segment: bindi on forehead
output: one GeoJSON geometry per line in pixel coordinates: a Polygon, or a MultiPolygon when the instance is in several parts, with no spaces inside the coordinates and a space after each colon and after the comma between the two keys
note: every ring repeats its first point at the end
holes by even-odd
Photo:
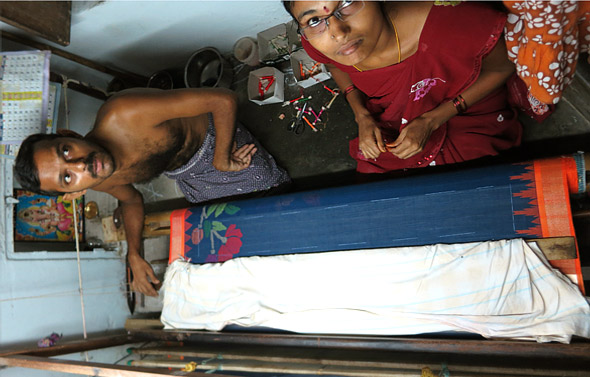
{"type": "Polygon", "coordinates": [[[326,14],[331,12],[330,11],[330,10],[325,6],[324,5],[323,9],[326,14]]]}

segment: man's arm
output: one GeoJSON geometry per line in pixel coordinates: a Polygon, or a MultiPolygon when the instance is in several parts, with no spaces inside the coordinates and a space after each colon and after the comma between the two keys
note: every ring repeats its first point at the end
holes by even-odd
{"type": "Polygon", "coordinates": [[[140,192],[135,189],[131,184],[114,187],[105,192],[109,193],[119,200],[122,213],[128,248],[127,257],[134,276],[131,286],[133,290],[151,296],[157,296],[157,293],[151,283],[157,284],[161,282],[156,277],[152,268],[140,255],[140,251],[142,246],[142,236],[144,220],[144,209],[143,198],[140,192]]]}
{"type": "MultiPolygon", "coordinates": [[[[209,113],[213,113],[216,135],[215,148],[213,164],[219,171],[236,171],[241,170],[249,166],[250,160],[255,151],[255,147],[251,144],[234,149],[234,141],[237,107],[237,95],[230,90],[219,88],[194,88],[170,90],[147,89],[132,89],[121,92],[104,106],[103,113],[117,114],[116,124],[124,124],[128,128],[137,127],[133,132],[145,132],[145,127],[155,127],[168,120],[180,118],[188,118],[209,113]]],[[[193,122],[195,127],[199,126],[197,122],[193,122]]],[[[108,124],[111,120],[105,120],[108,124]]]]}
{"type": "Polygon", "coordinates": [[[242,170],[249,166],[252,156],[256,151],[253,144],[240,146],[239,150],[234,144],[237,108],[237,97],[235,93],[228,90],[220,89],[215,92],[214,97],[218,97],[209,110],[213,115],[216,137],[213,164],[216,169],[222,171],[237,171],[242,170]]]}

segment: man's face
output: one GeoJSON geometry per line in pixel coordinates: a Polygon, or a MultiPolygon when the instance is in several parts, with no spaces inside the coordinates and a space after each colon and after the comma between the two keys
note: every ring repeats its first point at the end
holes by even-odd
{"type": "Polygon", "coordinates": [[[115,165],[112,155],[99,145],[82,139],[71,137],[61,137],[56,139],[40,141],[36,144],[33,158],[38,172],[41,190],[52,192],[61,192],[65,193],[78,192],[91,188],[99,184],[112,175],[115,169],[115,165]]]}

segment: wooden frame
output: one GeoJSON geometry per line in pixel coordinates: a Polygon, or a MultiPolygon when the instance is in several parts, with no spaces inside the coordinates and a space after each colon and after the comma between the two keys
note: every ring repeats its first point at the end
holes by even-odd
{"type": "MultiPolygon", "coordinates": [[[[121,333],[103,337],[61,343],[49,348],[28,348],[0,351],[0,366],[57,371],[67,373],[109,377],[113,376],[122,377],[150,377],[176,375],[169,371],[156,368],[135,367],[98,363],[53,359],[49,357],[99,349],[140,342],[147,338],[139,338],[131,334],[121,333]]],[[[183,374],[188,377],[220,376],[215,374],[206,374],[197,372],[183,374]]]]}
{"type": "MultiPolygon", "coordinates": [[[[51,356],[70,354],[108,347],[152,341],[170,342],[181,345],[161,352],[170,356],[179,354],[204,355],[223,354],[226,365],[235,365],[237,359],[250,361],[248,365],[261,370],[272,365],[275,371],[298,371],[304,374],[335,374],[339,372],[352,376],[401,376],[418,375],[421,368],[428,367],[435,371],[445,363],[453,376],[518,376],[585,376],[590,362],[590,341],[575,339],[571,344],[549,343],[536,343],[523,341],[489,340],[477,338],[403,337],[304,335],[280,333],[244,332],[173,331],[149,328],[144,329],[133,329],[123,333],[80,341],[62,342],[51,348],[28,348],[0,351],[0,366],[49,370],[97,376],[148,377],[178,375],[178,370],[172,371],[167,368],[115,365],[110,364],[52,359],[51,356]]],[[[222,376],[214,373],[183,372],[187,376],[222,376]]],[[[144,354],[157,352],[152,349],[144,354]]]]}
{"type": "MultiPolygon", "coordinates": [[[[292,371],[296,370],[304,374],[335,374],[339,372],[348,376],[417,376],[420,368],[428,367],[437,373],[446,364],[453,377],[470,376],[587,376],[590,363],[590,340],[573,337],[571,344],[551,343],[536,343],[528,341],[483,339],[479,336],[443,334],[412,336],[357,336],[335,335],[304,335],[281,332],[229,331],[216,332],[189,330],[163,330],[155,327],[149,321],[140,326],[127,326],[126,332],[99,338],[70,342],[61,342],[50,348],[25,348],[0,351],[0,367],[20,367],[96,376],[147,377],[178,375],[178,371],[171,371],[167,368],[154,368],[51,359],[50,357],[128,344],[134,344],[147,341],[180,342],[181,346],[160,352],[169,355],[224,355],[227,360],[253,360],[255,365],[276,365],[275,370],[292,371]]],[[[574,237],[560,237],[535,240],[549,260],[568,259],[576,256],[574,237]]],[[[155,214],[145,219],[147,229],[155,234],[169,232],[169,221],[166,214],[155,214]]],[[[185,376],[222,376],[214,373],[185,372],[185,376]]],[[[156,320],[157,327],[162,327],[156,320]]]]}
{"type": "Polygon", "coordinates": [[[71,10],[71,1],[2,1],[0,4],[0,20],[28,32],[64,46],[68,46],[70,42],[71,10]]]}

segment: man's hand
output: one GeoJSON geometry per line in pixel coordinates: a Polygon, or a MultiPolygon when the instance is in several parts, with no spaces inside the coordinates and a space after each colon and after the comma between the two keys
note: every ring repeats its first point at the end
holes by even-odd
{"type": "Polygon", "coordinates": [[[240,171],[245,169],[250,166],[251,161],[253,156],[257,150],[254,144],[246,144],[238,148],[236,142],[234,142],[231,154],[225,164],[218,164],[214,163],[215,168],[220,171],[240,171]]]}
{"type": "Polygon", "coordinates": [[[358,123],[359,127],[359,149],[367,159],[377,159],[381,153],[386,151],[383,141],[381,131],[372,117],[367,117],[358,123]]]}
{"type": "Polygon", "coordinates": [[[131,290],[151,296],[158,296],[157,292],[152,284],[159,284],[160,282],[156,277],[152,268],[141,256],[134,254],[128,256],[129,260],[129,264],[133,273],[133,280],[131,283],[131,290]]]}
{"type": "Polygon", "coordinates": [[[428,118],[418,117],[405,127],[395,141],[387,144],[387,148],[392,154],[401,159],[407,159],[421,152],[433,131],[437,128],[428,118]]]}

